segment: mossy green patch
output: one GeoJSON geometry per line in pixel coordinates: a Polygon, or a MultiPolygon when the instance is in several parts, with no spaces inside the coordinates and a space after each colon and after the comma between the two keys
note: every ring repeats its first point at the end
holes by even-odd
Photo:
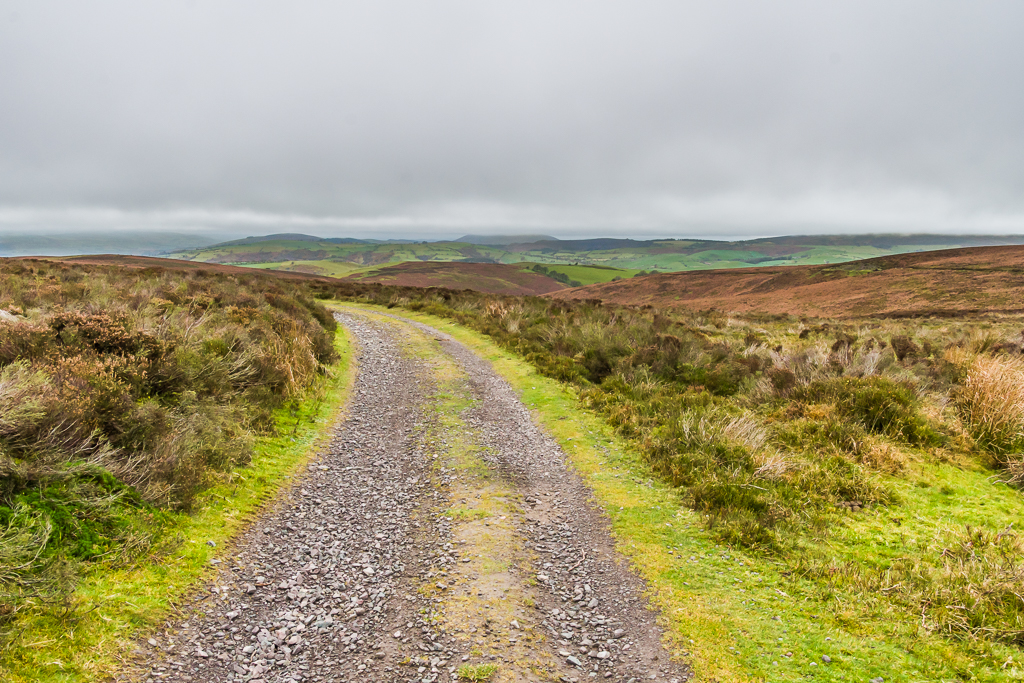
{"type": "Polygon", "coordinates": [[[457,677],[461,680],[472,681],[486,681],[491,679],[494,674],[498,672],[498,666],[494,664],[481,664],[479,665],[463,665],[459,667],[456,673],[457,677]]]}

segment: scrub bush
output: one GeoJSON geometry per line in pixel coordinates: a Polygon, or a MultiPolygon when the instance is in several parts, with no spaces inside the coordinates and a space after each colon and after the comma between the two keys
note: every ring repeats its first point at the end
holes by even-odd
{"type": "Polygon", "coordinates": [[[334,362],[333,339],[336,322],[305,284],[257,273],[241,275],[193,271],[78,265],[27,260],[0,261],[0,308],[20,317],[0,323],[0,566],[0,609],[0,616],[14,614],[31,595],[53,600],[71,587],[76,566],[126,561],[146,549],[160,531],[164,510],[189,510],[200,493],[232,468],[249,462],[254,434],[270,429],[270,412],[307,392],[334,362]]]}

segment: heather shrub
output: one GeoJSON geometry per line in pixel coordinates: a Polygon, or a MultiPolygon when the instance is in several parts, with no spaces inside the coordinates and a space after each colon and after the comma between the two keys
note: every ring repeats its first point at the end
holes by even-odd
{"type": "Polygon", "coordinates": [[[971,434],[979,444],[1000,455],[1024,451],[1024,361],[1018,358],[1006,357],[978,356],[970,364],[962,385],[956,395],[956,402],[961,415],[971,434]]]}
{"type": "Polygon", "coordinates": [[[26,595],[68,590],[75,564],[124,561],[145,550],[160,531],[162,510],[191,508],[201,492],[233,468],[250,462],[254,434],[272,428],[271,411],[311,390],[333,361],[334,318],[304,285],[253,272],[252,276],[11,261],[0,262],[0,307],[23,317],[0,322],[0,562],[9,557],[19,568],[0,575],[0,615],[15,613],[26,595]]]}
{"type": "Polygon", "coordinates": [[[946,355],[966,369],[962,385],[955,394],[955,402],[963,423],[978,445],[994,454],[998,463],[1007,473],[1006,481],[1017,486],[1024,486],[1024,362],[1019,357],[999,356],[976,356],[972,362],[966,354],[955,353],[946,355]]]}
{"type": "Polygon", "coordinates": [[[934,445],[942,442],[942,435],[934,429],[920,413],[918,407],[918,399],[910,387],[884,377],[870,377],[864,378],[844,377],[817,381],[794,392],[793,397],[797,400],[809,403],[828,403],[834,405],[843,417],[855,421],[868,431],[899,439],[913,445],[934,445]]]}
{"type": "Polygon", "coordinates": [[[904,361],[905,359],[914,357],[920,354],[922,350],[909,336],[903,335],[895,335],[890,340],[890,345],[899,361],[904,361]]]}

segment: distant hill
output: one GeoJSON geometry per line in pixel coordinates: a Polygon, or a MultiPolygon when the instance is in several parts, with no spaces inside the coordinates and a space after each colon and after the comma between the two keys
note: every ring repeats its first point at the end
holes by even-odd
{"type": "Polygon", "coordinates": [[[323,242],[333,244],[358,244],[367,243],[362,240],[351,238],[326,238],[296,233],[283,233],[261,236],[252,236],[236,240],[218,243],[210,246],[215,248],[220,247],[244,245],[275,241],[280,242],[323,242]]]}
{"type": "Polygon", "coordinates": [[[807,245],[841,247],[866,246],[881,249],[891,249],[909,244],[928,245],[936,248],[941,246],[952,247],[994,246],[1013,244],[1024,244],[1024,235],[947,235],[922,233],[920,234],[870,234],[848,235],[798,236],[787,236],[757,239],[748,241],[752,245],[807,245]]]}
{"type": "Polygon", "coordinates": [[[223,242],[211,246],[221,247],[252,244],[270,241],[318,242],[324,241],[322,238],[314,236],[296,233],[283,233],[260,236],[250,236],[245,238],[223,242]]]}
{"type": "Polygon", "coordinates": [[[198,235],[167,232],[112,232],[102,233],[77,233],[42,235],[35,234],[29,235],[24,234],[0,235],[0,257],[33,256],[60,256],[82,254],[158,255],[169,252],[208,246],[217,240],[198,235]]]}
{"type": "MultiPolygon", "coordinates": [[[[516,247],[512,251],[521,252],[525,251],[548,250],[590,252],[620,249],[648,249],[657,246],[660,242],[655,240],[641,241],[625,238],[596,238],[577,240],[560,240],[548,238],[531,242],[525,242],[509,245],[516,247]]],[[[677,240],[664,240],[668,242],[674,242],[677,240]]],[[[694,241],[685,241],[689,244],[694,241]]]]}
{"type": "MultiPolygon", "coordinates": [[[[558,299],[596,299],[609,303],[670,309],[704,310],[713,308],[733,313],[756,313],[824,318],[959,316],[990,313],[1018,313],[1024,311],[1024,245],[1009,245],[900,254],[838,264],[806,266],[774,266],[653,274],[634,273],[591,266],[544,267],[539,273],[530,262],[514,265],[460,262],[409,262],[330,273],[313,270],[279,271],[276,275],[288,278],[345,277],[354,281],[418,287],[443,287],[513,295],[544,295],[558,299]],[[557,279],[597,279],[611,276],[611,280],[584,287],[569,288],[557,279]]],[[[133,268],[201,269],[224,272],[245,272],[241,267],[201,262],[133,256],[103,255],[64,258],[69,262],[112,264],[133,268]]]]}
{"type": "Polygon", "coordinates": [[[479,245],[498,246],[504,246],[542,241],[558,241],[557,238],[544,235],[497,235],[493,236],[473,235],[465,235],[453,241],[479,245]]]}
{"type": "MultiPolygon", "coordinates": [[[[836,264],[861,259],[948,248],[1008,244],[1024,244],[1024,236],[876,235],[795,236],[739,241],[725,241],[682,239],[639,240],[615,238],[572,240],[545,239],[515,244],[485,244],[466,241],[397,241],[355,240],[347,238],[321,239],[306,235],[294,236],[285,234],[253,238],[177,252],[170,256],[193,261],[233,264],[343,276],[369,268],[404,262],[451,262],[577,266],[602,266],[626,271],[671,272],[733,268],[836,264]]],[[[496,241],[534,237],[525,235],[494,237],[496,241]]],[[[472,234],[461,239],[477,239],[472,234]]]]}
{"type": "Polygon", "coordinates": [[[771,267],[657,274],[557,291],[550,296],[565,299],[594,299],[622,305],[650,305],[658,308],[717,309],[735,313],[754,312],[822,317],[962,315],[983,312],[1018,312],[1024,310],[1024,245],[942,250],[889,256],[831,265],[771,267]]]}

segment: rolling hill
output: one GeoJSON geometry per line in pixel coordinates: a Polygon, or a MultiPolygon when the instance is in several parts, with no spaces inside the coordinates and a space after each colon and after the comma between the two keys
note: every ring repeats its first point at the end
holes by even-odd
{"type": "MultiPolygon", "coordinates": [[[[625,278],[641,270],[667,272],[795,265],[825,265],[875,257],[948,248],[1024,243],[1024,237],[921,235],[802,236],[728,242],[705,240],[640,240],[605,238],[581,240],[544,239],[505,244],[509,240],[529,240],[537,236],[512,236],[489,238],[467,235],[460,241],[419,242],[354,240],[343,238],[323,239],[306,235],[269,235],[168,254],[188,261],[234,264],[341,277],[387,265],[406,262],[444,262],[605,266],[626,270],[625,278]]],[[[570,276],[585,285],[590,281],[570,276]]]]}
{"type": "MultiPolygon", "coordinates": [[[[844,318],[868,316],[908,317],[965,315],[988,312],[1024,312],[1024,245],[944,250],[892,256],[824,266],[769,267],[642,275],[573,288],[556,279],[589,272],[606,279],[614,272],[592,267],[546,268],[548,274],[534,271],[531,265],[411,262],[370,269],[344,278],[355,282],[414,287],[441,287],[473,290],[500,295],[542,295],[557,299],[593,299],[615,304],[664,308],[717,309],[729,312],[844,318]]],[[[54,258],[71,263],[118,265],[129,268],[157,268],[245,272],[245,267],[170,259],[113,255],[54,258]]],[[[315,280],[324,274],[296,271],[274,271],[276,276],[315,280]]]]}
{"type": "Polygon", "coordinates": [[[549,296],[564,299],[598,299],[604,302],[628,305],[650,305],[660,308],[684,307],[702,309],[714,308],[731,312],[752,312],[827,317],[952,315],[988,311],[1024,311],[1024,246],[1000,246],[945,250],[882,257],[835,265],[748,268],[661,274],[561,290],[549,296]]]}

